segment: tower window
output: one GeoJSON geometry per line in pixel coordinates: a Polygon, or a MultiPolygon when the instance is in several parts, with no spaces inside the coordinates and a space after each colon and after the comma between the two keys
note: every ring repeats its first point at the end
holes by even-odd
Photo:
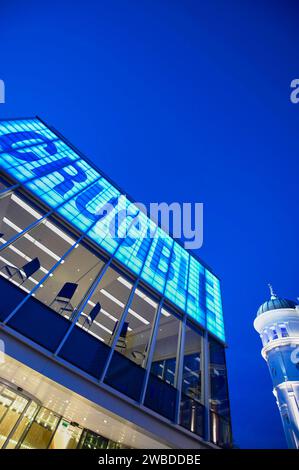
{"type": "Polygon", "coordinates": [[[289,336],[288,331],[285,324],[283,324],[279,325],[279,326],[281,334],[281,337],[287,337],[289,336]]]}
{"type": "Polygon", "coordinates": [[[262,340],[264,345],[268,343],[270,339],[269,338],[269,337],[266,331],[264,331],[262,335],[262,340]]]}
{"type": "Polygon", "coordinates": [[[278,339],[278,335],[276,329],[273,328],[271,329],[272,333],[272,338],[273,340],[278,339]]]}

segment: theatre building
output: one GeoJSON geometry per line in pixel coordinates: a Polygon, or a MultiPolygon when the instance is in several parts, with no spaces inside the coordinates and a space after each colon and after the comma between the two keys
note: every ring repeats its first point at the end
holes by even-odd
{"type": "Polygon", "coordinates": [[[38,118],[0,121],[0,347],[0,449],[71,448],[135,448],[152,449],[229,447],[231,443],[230,413],[225,355],[225,340],[219,280],[212,270],[154,223],[112,182],[58,132],[38,118]],[[116,233],[110,230],[113,225],[117,227],[116,233]]]}

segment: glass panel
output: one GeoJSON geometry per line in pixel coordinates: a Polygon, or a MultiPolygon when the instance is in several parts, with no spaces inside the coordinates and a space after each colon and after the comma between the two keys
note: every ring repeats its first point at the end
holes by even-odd
{"type": "Polygon", "coordinates": [[[205,412],[204,406],[195,400],[186,395],[182,394],[181,398],[180,415],[180,424],[184,427],[193,432],[203,437],[204,437],[204,410],[205,412]]]}
{"type": "MultiPolygon", "coordinates": [[[[30,292],[59,260],[75,241],[71,238],[48,220],[37,226],[17,240],[2,252],[1,274],[18,287],[8,286],[10,290],[10,296],[5,296],[0,314],[1,319],[5,319],[24,298],[24,294],[30,292]]],[[[56,281],[55,273],[49,277],[32,296],[10,320],[8,325],[51,351],[55,351],[68,326],[68,322],[63,316],[59,316],[38,301],[40,301],[47,305],[55,299],[52,289],[56,281]],[[40,329],[41,320],[44,328],[40,329]]],[[[7,285],[2,290],[7,289],[7,285]]],[[[65,262],[66,267],[69,264],[65,262]]]]}
{"type": "Polygon", "coordinates": [[[207,325],[207,329],[212,333],[222,340],[225,341],[224,323],[223,318],[222,305],[221,296],[220,281],[211,273],[207,270],[205,270],[206,274],[206,303],[207,319],[206,317],[207,325]]]}
{"type": "Polygon", "coordinates": [[[202,371],[201,362],[202,338],[199,332],[197,332],[192,328],[187,325],[186,327],[185,342],[184,355],[183,372],[182,393],[196,400],[201,401],[202,399],[202,371]]]}
{"type": "Polygon", "coordinates": [[[6,446],[7,449],[11,449],[15,448],[18,444],[21,438],[33,420],[35,414],[38,407],[36,403],[32,402],[18,425],[17,429],[11,437],[7,445],[6,446]]]}
{"type": "MultiPolygon", "coordinates": [[[[158,304],[150,295],[140,288],[136,288],[126,319],[127,330],[125,335],[121,335],[116,346],[116,350],[138,365],[144,368],[150,339],[157,308],[158,304]]],[[[132,284],[122,276],[118,276],[118,282],[124,286],[131,292],[132,284]]]]}
{"type": "Polygon", "coordinates": [[[279,325],[280,330],[282,338],[283,337],[287,337],[289,336],[288,331],[286,325],[280,324],[282,325],[279,325]]]}
{"type": "Polygon", "coordinates": [[[180,327],[180,320],[163,308],[161,312],[161,316],[157,336],[154,352],[153,360],[144,404],[155,411],[169,419],[173,420],[175,416],[175,410],[177,398],[176,381],[176,371],[178,347],[180,327]]]}
{"type": "Polygon", "coordinates": [[[77,325],[72,331],[62,348],[60,354],[62,357],[95,377],[99,378],[107,359],[114,332],[122,315],[131,290],[118,281],[119,273],[112,268],[108,268],[87,304],[82,315],[78,318],[77,325]]]}
{"type": "MultiPolygon", "coordinates": [[[[0,397],[0,423],[2,418],[6,412],[12,401],[7,395],[5,390],[4,387],[2,387],[0,397]]],[[[8,389],[7,390],[8,392],[8,389]]]]}
{"type": "Polygon", "coordinates": [[[211,439],[213,443],[219,446],[226,448],[230,448],[231,446],[232,440],[230,422],[225,419],[216,413],[211,412],[210,416],[211,430],[211,439]]]}
{"type": "Polygon", "coordinates": [[[2,236],[0,240],[2,244],[8,241],[20,231],[23,230],[38,219],[42,217],[42,212],[32,207],[20,194],[13,192],[8,194],[4,197],[0,198],[0,231],[2,236]]]}
{"type": "Polygon", "coordinates": [[[78,320],[77,325],[82,328],[88,333],[108,345],[112,344],[111,343],[114,331],[121,317],[130,294],[131,289],[118,281],[120,276],[118,272],[112,268],[108,268],[102,279],[89,300],[84,312],[78,320]],[[101,308],[94,319],[94,309],[100,303],[101,308]],[[88,318],[93,320],[88,322],[88,318]]]}
{"type": "Polygon", "coordinates": [[[72,424],[68,420],[61,419],[57,429],[51,442],[49,448],[52,449],[73,449],[77,448],[82,432],[82,428],[79,427],[72,424]]]}
{"type": "MultiPolygon", "coordinates": [[[[50,221],[46,221],[35,227],[1,252],[0,265],[0,274],[18,286],[26,292],[30,292],[35,285],[41,280],[74,242],[71,238],[50,221]]],[[[21,231],[20,222],[21,215],[18,219],[12,215],[10,217],[10,227],[11,231],[10,235],[15,235],[21,231]]],[[[24,215],[27,212],[23,211],[24,215]]]]}
{"type": "MultiPolygon", "coordinates": [[[[214,434],[220,430],[222,425],[219,421],[218,416],[224,418],[224,421],[230,429],[230,415],[228,389],[225,353],[224,347],[219,343],[209,338],[210,366],[210,408],[213,413],[214,411],[215,416],[212,420],[212,425],[214,434]]],[[[220,437],[214,436],[214,442],[220,439],[220,437]]]]}
{"type": "Polygon", "coordinates": [[[81,442],[80,440],[79,447],[77,448],[84,449],[107,449],[109,440],[91,431],[85,429],[83,432],[81,442]]]}
{"type": "Polygon", "coordinates": [[[59,419],[59,417],[49,410],[42,407],[34,421],[30,427],[21,444],[20,449],[46,449],[48,446],[57,426],[59,419]]]}
{"type": "Polygon", "coordinates": [[[59,265],[48,279],[44,282],[43,287],[36,292],[35,297],[40,300],[58,313],[67,318],[71,318],[76,312],[76,308],[79,304],[87,291],[94,281],[101,269],[104,263],[87,249],[81,245],[77,245],[75,249],[71,251],[64,261],[59,265]]]}
{"type": "Polygon", "coordinates": [[[2,448],[9,434],[12,430],[28,402],[29,401],[20,396],[5,388],[1,395],[0,399],[2,411],[2,418],[0,424],[0,448],[2,448]]]}
{"type": "Polygon", "coordinates": [[[120,442],[116,442],[111,440],[109,440],[107,449],[129,449],[129,447],[125,445],[120,442]]]}
{"type": "Polygon", "coordinates": [[[180,320],[163,308],[160,320],[157,336],[151,370],[152,374],[156,375],[157,377],[175,387],[176,382],[175,378],[177,358],[179,333],[180,324],[180,320]]]}

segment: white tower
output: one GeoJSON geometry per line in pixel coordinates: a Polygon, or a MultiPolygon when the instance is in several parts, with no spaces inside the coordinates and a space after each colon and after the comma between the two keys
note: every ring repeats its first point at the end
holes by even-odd
{"type": "Polygon", "coordinates": [[[271,294],[271,298],[260,306],[253,326],[260,335],[262,341],[263,347],[261,352],[268,365],[273,384],[273,391],[280,413],[288,446],[290,448],[299,449],[299,305],[290,300],[280,298],[275,294],[271,285],[269,285],[271,294]]]}

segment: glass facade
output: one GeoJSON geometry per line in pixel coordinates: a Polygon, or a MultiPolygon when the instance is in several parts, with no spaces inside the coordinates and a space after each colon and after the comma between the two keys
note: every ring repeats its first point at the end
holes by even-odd
{"type": "Polygon", "coordinates": [[[175,241],[141,213],[135,204],[122,197],[116,206],[116,198],[121,196],[121,192],[105,178],[88,162],[59,136],[38,119],[0,121],[0,167],[54,211],[59,214],[74,227],[82,232],[86,232],[88,237],[107,253],[114,254],[115,258],[134,274],[138,276],[158,293],[164,294],[167,299],[220,339],[225,340],[219,282],[214,275],[175,241]],[[133,219],[135,215],[139,218],[131,227],[123,244],[118,238],[111,235],[109,229],[111,222],[116,220],[125,208],[133,219]],[[103,214],[103,208],[108,204],[114,208],[103,214]],[[143,237],[133,237],[136,230],[143,233],[143,237]],[[154,233],[154,238],[149,236],[154,233]]]}
{"type": "MultiPolygon", "coordinates": [[[[0,322],[51,353],[68,365],[103,385],[168,420],[217,445],[229,446],[231,439],[229,405],[224,346],[224,333],[219,280],[197,260],[137,210],[133,203],[123,202],[123,208],[129,208],[133,219],[139,213],[138,227],[131,224],[126,238],[107,237],[107,227],[116,215],[114,209],[99,218],[99,209],[121,193],[54,133],[38,119],[20,121],[0,122],[0,165],[4,168],[0,190],[0,293],[1,297],[0,322]],[[134,238],[134,231],[146,233],[150,230],[155,237],[134,238]],[[206,367],[205,355],[208,351],[209,361],[206,367]]],[[[47,409],[28,404],[25,398],[8,411],[0,407],[0,447],[45,448],[103,448],[118,446],[91,432],[78,428],[47,409]],[[19,426],[11,432],[6,425],[19,420],[19,426]],[[7,418],[1,416],[3,409],[7,418]]]]}

